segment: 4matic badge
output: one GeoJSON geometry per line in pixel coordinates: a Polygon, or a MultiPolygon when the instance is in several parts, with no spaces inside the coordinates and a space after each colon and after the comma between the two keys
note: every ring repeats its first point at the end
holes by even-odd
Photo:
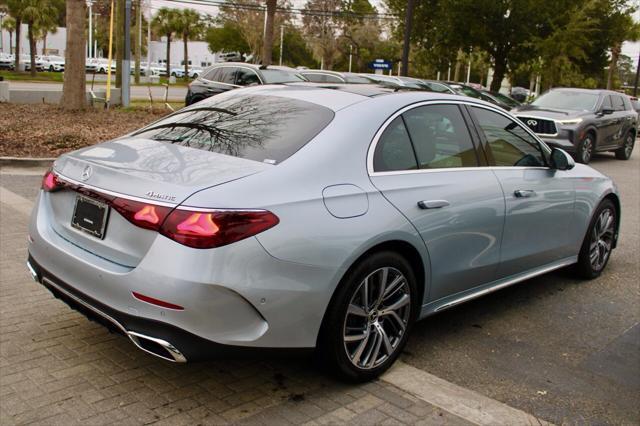
{"type": "Polygon", "coordinates": [[[172,195],[162,194],[158,193],[154,191],[149,191],[144,194],[148,197],[151,198],[158,200],[167,201],[176,201],[176,197],[172,195]]]}

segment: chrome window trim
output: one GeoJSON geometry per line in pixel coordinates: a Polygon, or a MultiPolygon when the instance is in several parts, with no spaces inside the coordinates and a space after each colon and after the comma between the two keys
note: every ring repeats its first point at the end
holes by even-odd
{"type": "Polygon", "coordinates": [[[522,169],[540,169],[549,170],[551,167],[496,166],[457,167],[443,168],[407,170],[376,172],[373,166],[373,159],[377,145],[381,136],[394,119],[400,115],[408,111],[422,106],[433,105],[464,105],[486,109],[504,116],[509,119],[516,122],[520,126],[541,145],[542,149],[547,151],[549,155],[551,150],[529,127],[525,125],[517,118],[500,109],[487,105],[465,100],[429,100],[427,101],[420,101],[404,107],[400,109],[386,119],[378,130],[369,146],[367,154],[367,171],[370,177],[409,174],[414,174],[440,172],[480,170],[505,169],[513,170],[522,169]]]}

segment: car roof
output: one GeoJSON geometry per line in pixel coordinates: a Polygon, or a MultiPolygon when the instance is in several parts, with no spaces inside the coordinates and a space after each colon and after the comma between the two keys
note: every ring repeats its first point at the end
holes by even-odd
{"type": "Polygon", "coordinates": [[[299,72],[300,71],[290,67],[284,66],[272,65],[268,65],[255,64],[243,62],[222,62],[211,65],[211,69],[212,68],[223,66],[229,66],[246,67],[251,68],[255,70],[266,70],[270,69],[277,70],[282,70],[299,72]]]}
{"type": "Polygon", "coordinates": [[[285,97],[314,103],[336,111],[357,103],[384,96],[408,96],[412,98],[411,103],[427,100],[443,99],[450,100],[463,100],[467,102],[473,101],[486,105],[492,105],[485,102],[464,96],[408,89],[401,87],[392,87],[374,84],[336,84],[301,82],[270,85],[260,85],[234,90],[235,93],[242,92],[248,94],[285,97]]]}

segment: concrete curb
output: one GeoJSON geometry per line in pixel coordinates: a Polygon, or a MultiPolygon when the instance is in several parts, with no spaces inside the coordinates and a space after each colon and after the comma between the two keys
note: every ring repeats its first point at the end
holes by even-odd
{"type": "Polygon", "coordinates": [[[50,166],[56,158],[45,158],[23,157],[0,157],[0,166],[30,167],[46,167],[50,166]]]}

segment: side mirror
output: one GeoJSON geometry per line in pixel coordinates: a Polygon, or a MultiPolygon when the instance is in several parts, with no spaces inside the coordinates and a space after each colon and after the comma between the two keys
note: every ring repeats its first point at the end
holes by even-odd
{"type": "Polygon", "coordinates": [[[610,108],[603,108],[600,112],[601,115],[608,115],[613,114],[614,110],[610,108]]]}
{"type": "Polygon", "coordinates": [[[570,170],[575,167],[575,162],[571,155],[565,151],[561,149],[557,148],[553,148],[550,159],[552,168],[558,170],[570,170]]]}

